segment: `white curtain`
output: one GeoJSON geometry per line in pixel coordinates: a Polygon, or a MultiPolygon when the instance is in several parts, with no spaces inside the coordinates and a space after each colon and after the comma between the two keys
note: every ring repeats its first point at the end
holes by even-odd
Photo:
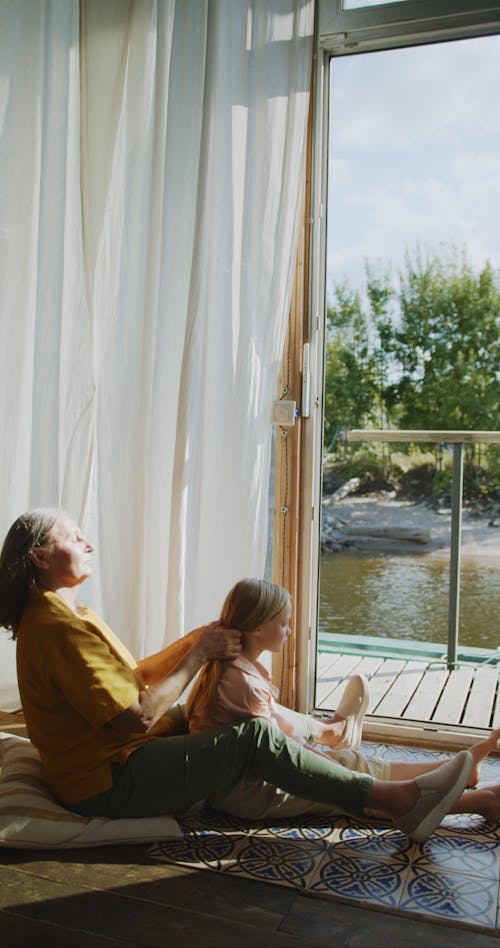
{"type": "MultiPolygon", "coordinates": [[[[62,502],[80,518],[84,509],[90,459],[95,391],[92,364],[91,329],[85,295],[83,266],[79,158],[79,4],[64,1],[32,3],[27,0],[2,0],[0,7],[0,403],[1,409],[0,526],[2,539],[13,520],[28,507],[62,502]]],[[[0,707],[10,709],[18,705],[15,669],[15,647],[4,631],[0,631],[0,707]]]]}
{"type": "MultiPolygon", "coordinates": [[[[2,535],[20,511],[38,504],[62,504],[80,521],[97,545],[95,574],[85,594],[137,656],[153,652],[197,624],[216,617],[229,586],[242,575],[262,575],[267,541],[267,513],[271,434],[270,409],[288,313],[303,177],[313,29],[313,0],[49,0],[0,0],[0,218],[2,281],[0,381],[3,411],[1,519],[2,535]]],[[[0,677],[0,707],[16,703],[11,644],[3,636],[0,677]]]]}

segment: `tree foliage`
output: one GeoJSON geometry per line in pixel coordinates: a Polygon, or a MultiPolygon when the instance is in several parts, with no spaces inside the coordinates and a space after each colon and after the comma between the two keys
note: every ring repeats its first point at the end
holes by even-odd
{"type": "Polygon", "coordinates": [[[325,374],[325,444],[330,444],[341,427],[355,428],[368,423],[377,423],[379,410],[381,377],[380,370],[380,353],[370,339],[371,318],[363,313],[360,295],[344,284],[335,288],[333,305],[327,309],[327,328],[325,374]]]}
{"type": "Polygon", "coordinates": [[[478,274],[468,263],[465,254],[453,250],[423,254],[418,246],[415,251],[407,254],[395,288],[389,272],[375,273],[367,266],[364,300],[345,283],[335,289],[333,305],[328,309],[325,373],[325,445],[329,444],[338,426],[357,427],[374,426],[427,429],[495,430],[500,428],[500,274],[487,262],[478,274]]]}

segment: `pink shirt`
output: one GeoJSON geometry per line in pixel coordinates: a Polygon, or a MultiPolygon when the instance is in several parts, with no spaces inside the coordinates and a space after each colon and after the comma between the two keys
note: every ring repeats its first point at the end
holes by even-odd
{"type": "Polygon", "coordinates": [[[264,666],[257,661],[253,662],[239,655],[235,660],[226,662],[218,684],[217,695],[218,699],[215,713],[211,716],[205,716],[195,708],[189,723],[190,731],[197,732],[219,725],[223,725],[253,717],[266,718],[276,725],[288,736],[305,745],[305,739],[295,731],[292,722],[285,717],[284,709],[275,702],[279,694],[264,666]]]}

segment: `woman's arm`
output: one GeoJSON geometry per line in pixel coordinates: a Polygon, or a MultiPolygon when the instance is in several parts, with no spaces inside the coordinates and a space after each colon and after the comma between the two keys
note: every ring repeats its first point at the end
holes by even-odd
{"type": "Polygon", "coordinates": [[[149,686],[156,683],[170,674],[180,661],[187,654],[206,628],[216,627],[217,623],[213,623],[209,626],[202,626],[194,630],[158,652],[152,655],[139,660],[137,663],[145,682],[149,686]]]}
{"type": "Polygon", "coordinates": [[[215,623],[195,630],[179,642],[137,663],[146,683],[146,687],[140,692],[136,701],[125,710],[110,721],[110,725],[122,731],[147,732],[176,701],[205,662],[214,659],[225,660],[235,658],[241,650],[240,633],[234,630],[223,630],[215,623]],[[177,645],[184,646],[176,650],[177,645]]]}

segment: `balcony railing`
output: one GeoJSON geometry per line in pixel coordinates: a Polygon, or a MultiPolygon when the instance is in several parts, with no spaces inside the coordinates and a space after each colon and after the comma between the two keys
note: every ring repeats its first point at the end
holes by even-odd
{"type": "Polygon", "coordinates": [[[465,444],[500,443],[500,431],[417,430],[375,429],[360,429],[347,432],[347,442],[383,442],[387,443],[420,442],[453,445],[451,538],[450,543],[450,570],[449,593],[447,661],[449,667],[453,667],[457,662],[459,621],[461,538],[463,495],[463,449],[465,444]]]}

